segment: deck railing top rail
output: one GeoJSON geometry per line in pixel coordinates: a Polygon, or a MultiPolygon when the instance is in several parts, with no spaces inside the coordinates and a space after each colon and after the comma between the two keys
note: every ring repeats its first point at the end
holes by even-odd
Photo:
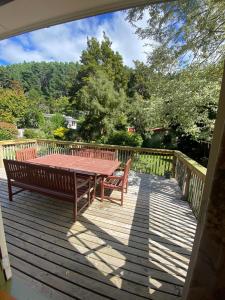
{"type": "Polygon", "coordinates": [[[177,151],[174,151],[174,156],[185,164],[187,168],[191,171],[196,173],[203,180],[205,180],[207,169],[203,166],[183,153],[179,151],[175,150],[177,151]]]}
{"type": "Polygon", "coordinates": [[[101,148],[112,149],[123,150],[139,152],[152,152],[156,153],[156,152],[165,154],[169,154],[173,155],[174,151],[172,150],[167,149],[147,148],[138,147],[124,146],[117,145],[101,144],[93,143],[77,142],[63,141],[44,139],[37,139],[37,143],[50,143],[64,145],[71,145],[83,146],[101,148]]]}
{"type": "Polygon", "coordinates": [[[13,145],[26,144],[31,143],[35,143],[38,141],[35,139],[18,139],[14,140],[8,140],[0,141],[0,146],[13,145]]]}

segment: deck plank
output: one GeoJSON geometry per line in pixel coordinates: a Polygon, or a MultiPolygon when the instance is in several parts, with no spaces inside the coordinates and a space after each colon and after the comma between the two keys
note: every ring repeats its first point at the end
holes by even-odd
{"type": "Polygon", "coordinates": [[[1,180],[0,188],[1,196],[0,200],[2,207],[6,235],[12,267],[15,272],[37,286],[45,291],[50,299],[61,294],[61,299],[138,299],[171,300],[180,299],[189,261],[195,233],[196,221],[187,203],[181,200],[181,195],[175,180],[166,180],[161,177],[142,174],[132,173],[129,179],[130,185],[128,193],[125,197],[125,202],[123,207],[115,203],[95,201],[79,218],[77,222],[73,224],[71,204],[56,200],[26,191],[15,196],[13,202],[8,202],[7,183],[4,179],[4,172],[0,171],[1,180]]]}

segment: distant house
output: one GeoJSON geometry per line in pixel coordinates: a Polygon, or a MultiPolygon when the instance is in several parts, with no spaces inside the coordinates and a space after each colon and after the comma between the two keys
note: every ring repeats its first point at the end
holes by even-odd
{"type": "MultiPolygon", "coordinates": [[[[65,119],[65,120],[67,123],[67,128],[73,129],[77,129],[77,120],[70,116],[63,115],[65,119]]],[[[48,120],[49,119],[55,114],[45,114],[45,116],[48,120]]]]}
{"type": "Polygon", "coordinates": [[[134,127],[127,127],[127,131],[131,133],[134,133],[136,131],[134,127]]]}

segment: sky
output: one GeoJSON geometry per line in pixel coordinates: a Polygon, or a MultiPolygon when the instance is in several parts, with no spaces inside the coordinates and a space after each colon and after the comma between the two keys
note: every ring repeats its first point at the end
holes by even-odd
{"type": "MultiPolygon", "coordinates": [[[[135,33],[135,29],[129,22],[125,20],[126,14],[125,12],[117,12],[88,18],[59,25],[54,26],[47,28],[38,30],[15,37],[0,41],[0,64],[3,65],[25,62],[36,61],[60,61],[64,62],[75,61],[79,61],[81,53],[86,47],[87,41],[87,37],[95,37],[99,40],[102,40],[103,36],[103,32],[105,32],[112,42],[112,47],[114,51],[118,51],[123,56],[124,64],[132,68],[134,59],[146,62],[146,52],[151,51],[151,46],[144,46],[148,42],[140,39],[135,33]]],[[[145,22],[145,17],[144,19],[140,22],[145,22]]]]}

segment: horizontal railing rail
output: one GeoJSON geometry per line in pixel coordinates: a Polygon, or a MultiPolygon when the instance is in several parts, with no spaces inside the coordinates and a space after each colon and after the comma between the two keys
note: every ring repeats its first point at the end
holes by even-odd
{"type": "Polygon", "coordinates": [[[54,154],[71,154],[71,148],[75,148],[79,149],[86,148],[102,149],[106,151],[115,151],[117,157],[121,162],[123,166],[130,157],[132,158],[132,170],[144,173],[168,177],[173,177],[177,180],[182,192],[184,200],[188,201],[196,217],[198,217],[200,210],[202,196],[206,173],[206,168],[205,168],[181,152],[172,150],[164,149],[143,148],[124,146],[78,142],[38,139],[39,140],[29,139],[23,140],[0,141],[0,167],[3,167],[3,158],[14,159],[16,150],[32,147],[36,148],[39,156],[54,154]]]}

